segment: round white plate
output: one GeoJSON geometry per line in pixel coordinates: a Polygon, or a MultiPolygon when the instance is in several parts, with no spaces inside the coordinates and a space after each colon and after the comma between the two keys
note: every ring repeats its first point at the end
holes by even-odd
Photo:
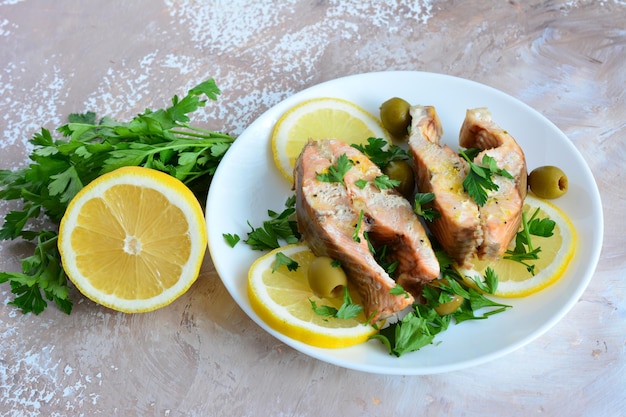
{"type": "Polygon", "coordinates": [[[478,83],[446,75],[420,72],[380,72],[350,76],[326,82],[297,93],[269,110],[248,127],[237,139],[218,167],[209,190],[206,209],[210,253],[215,267],[228,291],[243,310],[260,326],[278,339],[303,353],[329,363],[348,368],[372,373],[409,375],[441,373],[477,365],[510,353],[535,339],[556,324],[575,304],[589,283],[598,261],[603,237],[603,220],[599,192],[590,170],[573,144],[556,126],[532,108],[502,92],[478,83]],[[452,326],[435,339],[436,343],[398,358],[390,355],[379,341],[373,340],[357,346],[341,349],[324,349],[312,347],[286,337],[267,326],[252,310],[246,291],[247,272],[252,262],[264,252],[252,251],[243,241],[232,248],[225,242],[223,234],[237,234],[244,240],[250,230],[248,222],[258,228],[268,217],[267,210],[282,211],[287,198],[293,194],[289,184],[279,173],[273,162],[270,141],[273,127],[284,112],[301,101],[315,97],[340,97],[356,103],[377,116],[380,104],[394,96],[402,97],[413,104],[435,105],[444,129],[443,142],[458,149],[458,134],[467,108],[489,107],[495,121],[514,136],[525,152],[529,170],[542,165],[558,165],[569,177],[569,193],[554,202],[568,214],[576,229],[578,246],[572,261],[561,280],[539,293],[525,298],[506,300],[513,308],[484,320],[471,321],[452,326]]]}

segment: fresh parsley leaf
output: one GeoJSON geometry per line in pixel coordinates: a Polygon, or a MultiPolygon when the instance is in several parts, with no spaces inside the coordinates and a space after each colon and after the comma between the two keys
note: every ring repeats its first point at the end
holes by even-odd
{"type": "Polygon", "coordinates": [[[450,255],[441,248],[434,248],[435,255],[442,271],[455,271],[452,267],[454,261],[450,255]]]}
{"type": "Polygon", "coordinates": [[[58,174],[53,175],[49,178],[52,180],[48,186],[51,196],[60,195],[60,202],[67,203],[83,188],[83,185],[79,175],[74,166],[70,166],[68,169],[58,174]]]}
{"type": "Polygon", "coordinates": [[[478,154],[484,150],[477,148],[468,148],[459,152],[460,155],[465,157],[466,161],[468,159],[472,161],[474,161],[478,154]]]}
{"type": "Polygon", "coordinates": [[[482,165],[477,164],[469,155],[474,155],[474,152],[461,150],[458,153],[469,163],[469,170],[467,175],[463,182],[464,189],[479,206],[483,206],[486,202],[488,197],[487,191],[495,191],[500,187],[492,180],[493,175],[499,175],[508,178],[514,178],[506,170],[498,168],[495,160],[488,155],[484,154],[482,160],[482,165]]]}
{"type": "Polygon", "coordinates": [[[499,307],[494,311],[484,313],[482,317],[486,317],[497,313],[503,311],[507,308],[510,308],[510,306],[493,301],[484,296],[483,294],[472,288],[469,288],[471,308],[475,311],[483,308],[490,307],[499,307]]]}
{"type": "Polygon", "coordinates": [[[263,221],[262,227],[254,227],[248,221],[248,225],[252,230],[248,232],[247,239],[243,241],[255,250],[262,250],[275,249],[282,246],[283,242],[288,244],[297,243],[300,239],[300,235],[297,228],[297,224],[293,217],[295,210],[295,196],[290,196],[285,203],[285,209],[279,213],[272,210],[268,210],[269,220],[263,221]]]}
{"type": "Polygon", "coordinates": [[[403,149],[396,145],[388,144],[387,141],[381,138],[368,138],[368,143],[364,145],[356,144],[352,144],[351,146],[365,154],[372,162],[382,169],[392,161],[400,159],[408,159],[409,157],[407,152],[403,149]]]}
{"type": "MultiPolygon", "coordinates": [[[[387,175],[382,174],[373,179],[373,183],[379,190],[383,190],[393,188],[399,185],[400,181],[389,178],[387,175]]],[[[361,189],[364,189],[369,182],[363,179],[359,179],[355,181],[355,185],[361,189]]]]}
{"type": "Polygon", "coordinates": [[[515,179],[509,172],[504,169],[499,168],[495,159],[489,155],[485,154],[482,159],[482,164],[488,166],[490,173],[494,175],[499,175],[506,178],[511,179],[515,179]]]}
{"type": "Polygon", "coordinates": [[[535,248],[532,242],[532,235],[544,237],[549,237],[553,235],[553,231],[556,223],[548,218],[538,219],[539,208],[532,215],[530,220],[527,220],[525,211],[522,214],[522,221],[521,230],[516,233],[515,240],[515,246],[513,250],[507,250],[503,258],[515,261],[523,264],[531,275],[535,275],[535,264],[527,262],[539,259],[540,247],[535,248]]]}
{"type": "Polygon", "coordinates": [[[298,262],[287,256],[281,252],[277,252],[276,255],[276,260],[271,272],[274,272],[282,265],[286,266],[289,271],[293,271],[298,270],[299,266],[298,262]]]}
{"type": "MultiPolygon", "coordinates": [[[[377,249],[374,248],[368,240],[370,252],[372,253],[376,261],[387,273],[390,277],[394,277],[396,269],[399,265],[399,261],[391,258],[388,253],[389,248],[386,244],[382,246],[377,249]]],[[[404,291],[404,289],[401,290],[404,291]]]]}
{"type": "Polygon", "coordinates": [[[343,289],[343,302],[339,309],[329,306],[323,305],[318,307],[316,301],[309,299],[309,301],[315,314],[322,316],[332,317],[340,319],[349,319],[357,317],[363,310],[362,306],[358,304],[355,304],[349,294],[348,288],[344,286],[343,289]]]}
{"type": "MultiPolygon", "coordinates": [[[[377,333],[369,338],[380,340],[387,348],[390,354],[400,357],[404,354],[415,351],[432,343],[436,334],[443,328],[443,325],[434,324],[428,320],[433,319],[435,323],[444,321],[436,315],[429,314],[428,317],[421,317],[422,310],[417,305],[415,310],[408,313],[399,321],[381,330],[377,333]]],[[[435,310],[426,310],[427,314],[435,310]]]]}
{"type": "Polygon", "coordinates": [[[318,173],[316,177],[319,181],[326,182],[332,182],[340,183],[345,185],[344,181],[344,177],[347,172],[354,164],[354,162],[348,158],[346,154],[341,154],[337,159],[335,165],[331,165],[326,173],[318,173]]]}
{"type": "Polygon", "coordinates": [[[400,181],[389,178],[388,176],[383,174],[384,175],[377,176],[374,180],[374,184],[379,190],[383,190],[393,188],[399,185],[400,181]]]}
{"type": "Polygon", "coordinates": [[[433,201],[434,201],[435,197],[434,193],[416,193],[414,201],[414,212],[426,220],[432,222],[440,217],[440,213],[433,208],[424,208],[423,206],[433,201]]]}
{"type": "Polygon", "coordinates": [[[228,245],[232,248],[233,247],[240,241],[240,237],[236,234],[230,234],[224,233],[223,236],[228,245]]]}
{"type": "Polygon", "coordinates": [[[548,218],[538,219],[536,216],[540,210],[538,208],[534,213],[531,219],[528,223],[529,234],[542,237],[550,237],[553,235],[556,222],[548,218]]]}
{"type": "Polygon", "coordinates": [[[487,267],[484,275],[481,279],[477,277],[473,276],[469,276],[469,277],[481,291],[489,294],[493,294],[496,292],[498,283],[498,277],[494,270],[491,267],[487,267]]]}
{"type": "Polygon", "coordinates": [[[487,169],[471,162],[469,171],[463,182],[464,189],[479,206],[483,206],[486,202],[488,197],[487,191],[492,190],[494,191],[498,189],[498,185],[493,182],[487,169]]]}
{"type": "Polygon", "coordinates": [[[361,189],[363,189],[367,186],[368,182],[365,180],[363,179],[359,179],[355,181],[355,185],[361,189]]]}
{"type": "Polygon", "coordinates": [[[310,299],[309,299],[312,309],[314,313],[320,316],[327,317],[335,317],[338,311],[337,309],[331,306],[324,305],[320,306],[317,306],[317,304],[314,300],[310,299]]]}
{"type": "Polygon", "coordinates": [[[397,284],[389,291],[390,294],[395,295],[404,295],[405,298],[409,298],[409,294],[401,285],[397,284]]]}
{"type": "Polygon", "coordinates": [[[12,291],[16,297],[9,304],[20,308],[23,313],[29,313],[40,314],[47,306],[46,299],[54,302],[63,312],[70,314],[72,307],[72,303],[69,297],[68,279],[62,267],[57,246],[57,233],[52,231],[42,231],[37,237],[37,242],[33,255],[22,259],[22,273],[14,272],[0,272],[0,284],[9,281],[12,291]]]}
{"type": "Polygon", "coordinates": [[[491,267],[487,267],[485,271],[485,282],[486,290],[483,290],[486,292],[490,294],[494,294],[497,290],[499,278],[495,272],[491,267]]]}
{"type": "Polygon", "coordinates": [[[82,114],[74,113],[73,113],[68,116],[68,120],[70,123],[91,124],[96,124],[96,113],[92,111],[89,111],[82,114]]]}
{"type": "Polygon", "coordinates": [[[341,319],[349,319],[357,317],[363,310],[363,308],[361,305],[353,303],[353,301],[346,286],[344,286],[343,291],[343,302],[336,314],[335,317],[341,319]]]}
{"type": "Polygon", "coordinates": [[[353,232],[352,234],[352,238],[355,242],[359,243],[361,241],[360,237],[360,233],[362,225],[364,214],[364,210],[362,209],[361,208],[358,219],[353,232]]]}

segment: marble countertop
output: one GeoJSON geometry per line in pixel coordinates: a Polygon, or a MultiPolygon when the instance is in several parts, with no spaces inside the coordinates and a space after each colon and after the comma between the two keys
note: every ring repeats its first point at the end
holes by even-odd
{"type": "MultiPolygon", "coordinates": [[[[599,264],[587,290],[564,318],[546,333],[513,353],[476,367],[442,374],[419,376],[386,376],[349,370],[311,358],[278,341],[255,324],[229,296],[207,253],[198,282],[183,296],[167,307],[147,314],[125,315],[97,305],[73,292],[74,310],[69,316],[51,306],[39,315],[23,314],[9,303],[13,297],[8,283],[0,284],[0,416],[89,416],[93,415],[190,416],[312,416],[321,414],[351,416],[419,415],[484,416],[626,416],[626,167],[626,3],[622,0],[588,1],[440,1],[436,0],[365,2],[359,0],[298,2],[161,0],[124,2],[88,1],[0,0],[0,169],[17,169],[28,164],[29,138],[43,126],[52,129],[64,123],[69,113],[91,110],[125,121],[146,108],[163,108],[171,97],[212,76],[223,92],[216,105],[208,107],[194,122],[237,135],[269,108],[293,94],[321,82],[356,73],[396,70],[430,71],[466,78],[497,88],[540,111],[566,134],[591,168],[602,197],[605,224],[604,241],[599,264]]],[[[30,248],[25,242],[0,241],[0,271],[17,271],[30,248]]],[[[0,216],[16,206],[2,202],[0,216]]]]}

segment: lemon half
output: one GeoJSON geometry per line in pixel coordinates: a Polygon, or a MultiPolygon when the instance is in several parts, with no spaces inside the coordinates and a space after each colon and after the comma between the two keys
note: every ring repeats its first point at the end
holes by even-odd
{"type": "Polygon", "coordinates": [[[129,313],[150,311],[169,304],[185,292],[197,278],[207,246],[207,237],[202,208],[193,194],[183,183],[171,176],[152,169],[137,167],[124,167],[103,175],[87,185],[74,197],[61,221],[58,244],[64,270],[69,278],[82,293],[93,301],[116,310],[129,313]]]}

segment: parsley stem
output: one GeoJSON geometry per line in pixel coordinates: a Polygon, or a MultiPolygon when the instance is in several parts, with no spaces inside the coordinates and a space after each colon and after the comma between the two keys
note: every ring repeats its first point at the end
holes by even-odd
{"type": "Polygon", "coordinates": [[[526,236],[527,244],[528,248],[528,252],[533,252],[533,247],[531,239],[531,236],[528,224],[526,217],[526,213],[522,211],[522,221],[524,232],[526,236]]]}
{"type": "Polygon", "coordinates": [[[151,155],[166,150],[172,150],[183,149],[192,147],[199,148],[210,148],[211,144],[223,142],[219,140],[205,139],[207,140],[197,141],[193,140],[189,142],[182,143],[178,143],[164,142],[168,145],[162,146],[159,144],[150,145],[153,149],[147,152],[147,153],[151,155]]]}
{"type": "Polygon", "coordinates": [[[359,235],[363,219],[364,214],[364,210],[361,209],[359,215],[358,221],[353,232],[352,237],[354,241],[358,243],[361,241],[359,235]]]}
{"type": "Polygon", "coordinates": [[[195,128],[188,126],[184,126],[192,131],[170,130],[170,132],[176,135],[183,136],[201,138],[211,142],[221,142],[225,141],[232,142],[236,139],[227,134],[217,132],[203,129],[195,128]],[[201,133],[194,133],[199,132],[201,133]]]}
{"type": "Polygon", "coordinates": [[[464,150],[460,149],[459,151],[459,155],[461,155],[467,162],[471,164],[473,162],[465,152],[464,150]]]}
{"type": "Polygon", "coordinates": [[[58,236],[57,232],[49,231],[49,238],[44,231],[39,236],[39,245],[38,249],[41,250],[42,256],[46,252],[57,247],[58,236]],[[48,239],[43,239],[46,238],[48,239]]]}

